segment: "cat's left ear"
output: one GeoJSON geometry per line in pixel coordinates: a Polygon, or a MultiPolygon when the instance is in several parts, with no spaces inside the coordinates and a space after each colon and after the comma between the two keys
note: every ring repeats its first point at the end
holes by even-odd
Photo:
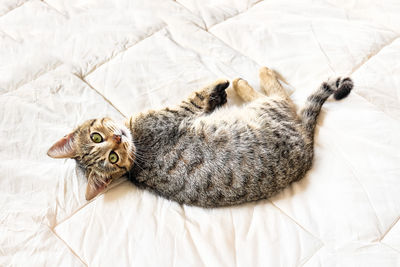
{"type": "Polygon", "coordinates": [[[48,150],[47,155],[53,158],[71,158],[75,157],[76,154],[74,137],[74,133],[70,133],[62,138],[58,141],[48,150]]]}
{"type": "Polygon", "coordinates": [[[85,196],[86,200],[90,200],[97,196],[99,194],[103,192],[111,182],[113,180],[110,178],[100,176],[93,171],[87,171],[86,174],[88,181],[86,192],[85,196]]]}

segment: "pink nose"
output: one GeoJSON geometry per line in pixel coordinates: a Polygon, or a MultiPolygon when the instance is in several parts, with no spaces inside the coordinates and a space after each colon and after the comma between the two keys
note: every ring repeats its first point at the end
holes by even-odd
{"type": "Polygon", "coordinates": [[[112,138],[113,138],[114,141],[118,144],[122,143],[121,142],[121,135],[116,135],[114,134],[112,138]]]}

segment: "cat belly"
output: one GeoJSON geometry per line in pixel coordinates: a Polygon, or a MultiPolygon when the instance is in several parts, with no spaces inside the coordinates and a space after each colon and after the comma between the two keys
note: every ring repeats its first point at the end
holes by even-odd
{"type": "Polygon", "coordinates": [[[232,205],[267,198],[277,193],[292,182],[301,178],[309,168],[312,156],[306,146],[301,135],[292,133],[288,136],[284,135],[285,127],[265,130],[261,130],[253,125],[246,124],[233,126],[226,122],[218,127],[209,124],[199,128],[195,131],[189,131],[179,139],[177,143],[163,148],[146,173],[143,172],[141,176],[145,185],[160,195],[180,203],[205,207],[214,207],[232,205]]]}

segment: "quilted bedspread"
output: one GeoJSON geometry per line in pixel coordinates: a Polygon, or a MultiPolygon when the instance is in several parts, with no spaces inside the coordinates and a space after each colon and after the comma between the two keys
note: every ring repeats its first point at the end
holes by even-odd
{"type": "MultiPolygon", "coordinates": [[[[0,0],[0,266],[307,266],[400,266],[400,0],[263,0],[0,0]],[[307,176],[271,199],[229,208],[205,209],[180,205],[139,189],[125,179],[118,180],[108,191],[89,202],[84,199],[86,179],[73,160],[55,160],[46,155],[47,149],[57,140],[87,119],[106,116],[121,119],[147,109],[155,109],[176,103],[195,90],[220,78],[234,79],[241,76],[258,90],[258,69],[264,65],[277,71],[298,108],[302,106],[307,96],[327,77],[351,76],[356,86],[349,97],[341,101],[328,100],[321,112],[315,137],[315,161],[307,176]]],[[[242,105],[233,90],[228,88],[228,105],[242,105]]]]}

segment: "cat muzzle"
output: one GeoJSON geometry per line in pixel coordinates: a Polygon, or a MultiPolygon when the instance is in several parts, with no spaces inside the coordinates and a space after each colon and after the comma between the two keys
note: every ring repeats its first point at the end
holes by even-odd
{"type": "Polygon", "coordinates": [[[116,143],[116,144],[120,144],[121,142],[121,135],[116,135],[114,134],[112,138],[116,143]]]}

